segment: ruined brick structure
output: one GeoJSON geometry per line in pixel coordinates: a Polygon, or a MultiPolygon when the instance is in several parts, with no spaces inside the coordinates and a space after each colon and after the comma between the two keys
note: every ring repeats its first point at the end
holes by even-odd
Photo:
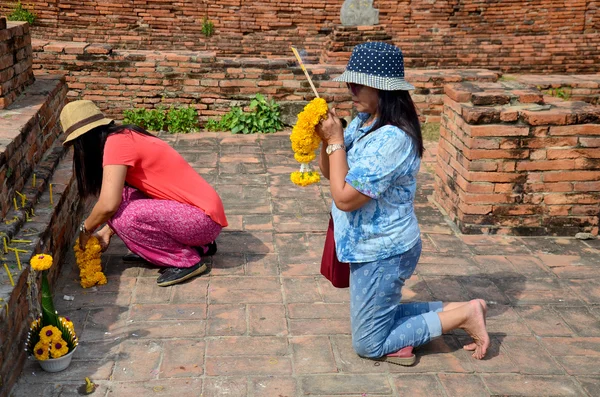
{"type": "Polygon", "coordinates": [[[6,397],[20,373],[25,359],[24,344],[26,339],[32,306],[29,301],[29,287],[39,285],[39,277],[30,273],[29,262],[32,255],[40,252],[52,254],[56,263],[48,273],[51,282],[57,277],[81,213],[80,201],[72,171],[72,157],[62,145],[59,115],[67,99],[68,89],[63,75],[37,75],[34,82],[32,70],[32,51],[27,23],[9,22],[5,29],[0,29],[0,48],[11,50],[1,58],[10,60],[12,64],[0,72],[1,76],[12,76],[2,82],[2,93],[8,93],[9,102],[0,108],[0,180],[2,187],[0,194],[0,239],[6,238],[8,247],[21,250],[19,256],[22,266],[20,270],[14,252],[4,252],[3,257],[15,284],[14,288],[3,266],[0,272],[0,397],[6,397]],[[53,199],[51,204],[48,186],[53,183],[53,199]],[[21,244],[11,240],[22,240],[21,244]]]}
{"type": "MultiPolygon", "coordinates": [[[[600,59],[600,13],[597,0],[535,0],[524,2],[520,0],[447,0],[443,1],[411,0],[398,1],[380,0],[373,4],[379,11],[379,20],[394,42],[405,51],[407,67],[458,67],[499,69],[503,71],[537,72],[596,72],[600,59]]],[[[63,41],[79,41],[108,44],[116,48],[162,50],[214,50],[220,56],[289,56],[289,46],[294,45],[307,50],[311,58],[317,61],[335,26],[340,24],[340,11],[343,1],[323,2],[318,1],[286,2],[271,0],[259,2],[225,0],[216,2],[189,0],[176,3],[166,0],[118,2],[90,1],[84,4],[71,0],[30,0],[25,5],[36,12],[39,18],[33,30],[33,37],[63,41]],[[201,31],[204,16],[215,23],[215,34],[207,39],[201,31]]],[[[15,2],[2,0],[0,4],[0,13],[7,14],[15,2]]]]}
{"type": "Polygon", "coordinates": [[[31,38],[29,32],[29,28],[28,24],[8,23],[5,18],[0,18],[0,53],[0,109],[3,109],[10,105],[23,90],[34,81],[32,66],[32,57],[31,38]]]}
{"type": "MultiPolygon", "coordinates": [[[[259,92],[271,97],[284,106],[312,99],[313,93],[303,73],[292,56],[278,59],[246,58],[217,58],[215,52],[119,50],[97,44],[33,40],[34,58],[34,69],[38,74],[53,73],[65,74],[70,90],[69,97],[94,100],[111,118],[122,119],[122,110],[141,106],[151,108],[159,104],[193,104],[202,120],[228,112],[232,106],[247,103],[250,97],[259,92]]],[[[443,86],[450,82],[473,81],[495,82],[499,76],[497,72],[473,69],[455,70],[422,70],[408,69],[406,78],[416,87],[413,97],[423,121],[438,122],[442,107],[443,86]]],[[[348,91],[343,83],[333,82],[332,78],[342,73],[345,67],[341,65],[307,65],[308,69],[320,94],[330,102],[334,102],[341,116],[349,115],[352,105],[348,91]]]]}
{"type": "Polygon", "coordinates": [[[498,83],[464,83],[446,86],[436,172],[435,199],[464,233],[497,233],[523,235],[554,235],[571,236],[579,232],[598,233],[600,206],[600,107],[583,102],[573,102],[542,95],[537,89],[525,87],[513,82],[498,83]]]}

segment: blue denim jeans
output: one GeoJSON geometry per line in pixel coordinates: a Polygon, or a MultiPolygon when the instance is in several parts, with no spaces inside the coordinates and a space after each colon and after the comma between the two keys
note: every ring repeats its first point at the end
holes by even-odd
{"type": "Polygon", "coordinates": [[[358,355],[369,358],[378,358],[397,351],[407,346],[419,346],[442,334],[441,322],[437,313],[443,310],[442,302],[422,302],[400,303],[402,294],[401,292],[406,280],[410,278],[415,269],[421,253],[421,240],[415,246],[405,253],[374,262],[360,263],[351,263],[350,288],[350,306],[353,346],[358,355]]]}

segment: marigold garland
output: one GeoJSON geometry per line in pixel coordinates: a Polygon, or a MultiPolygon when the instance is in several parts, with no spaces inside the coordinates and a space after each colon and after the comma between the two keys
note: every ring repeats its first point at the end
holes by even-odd
{"type": "Polygon", "coordinates": [[[82,251],[79,247],[79,240],[77,240],[74,248],[76,261],[80,270],[80,283],[83,288],[88,288],[97,285],[102,285],[107,283],[107,280],[102,271],[100,257],[102,248],[97,238],[92,235],[86,244],[85,250],[82,251]]]}
{"type": "Polygon", "coordinates": [[[316,158],[315,150],[318,149],[321,139],[315,132],[315,128],[326,116],[328,109],[326,101],[321,98],[315,98],[304,107],[303,111],[299,113],[297,122],[293,128],[290,138],[294,153],[294,157],[301,165],[300,171],[293,172],[290,176],[291,181],[295,184],[301,186],[306,186],[320,181],[320,175],[311,169],[309,163],[316,158]]]}
{"type": "Polygon", "coordinates": [[[306,172],[295,171],[297,172],[292,172],[290,178],[293,183],[299,186],[306,186],[314,183],[318,183],[320,181],[320,177],[318,173],[314,171],[306,172]]]}
{"type": "Polygon", "coordinates": [[[34,270],[39,271],[43,271],[48,269],[52,266],[53,262],[53,257],[47,254],[37,254],[32,257],[30,261],[30,265],[34,270]]]}

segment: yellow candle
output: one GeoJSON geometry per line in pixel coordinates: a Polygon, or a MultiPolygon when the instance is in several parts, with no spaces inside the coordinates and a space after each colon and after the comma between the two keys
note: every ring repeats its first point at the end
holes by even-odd
{"type": "Polygon", "coordinates": [[[21,263],[20,260],[19,254],[17,250],[15,250],[15,254],[16,258],[19,271],[23,270],[22,269],[21,263]]]}
{"type": "Polygon", "coordinates": [[[33,180],[32,185],[34,187],[36,187],[36,175],[34,172],[33,176],[33,180]]]}
{"type": "Polygon", "coordinates": [[[52,184],[49,184],[49,188],[50,200],[51,205],[53,205],[53,197],[52,188],[52,184]]]}
{"type": "Polygon", "coordinates": [[[6,237],[3,237],[4,248],[4,252],[5,254],[8,253],[7,241],[6,237]]]}
{"type": "Polygon", "coordinates": [[[26,202],[26,196],[17,191],[15,191],[17,195],[21,198],[21,206],[24,207],[26,202]]]}
{"type": "Polygon", "coordinates": [[[8,275],[11,285],[12,286],[14,287],[14,281],[6,263],[5,262],[4,267],[8,275]]]}
{"type": "Polygon", "coordinates": [[[16,211],[19,209],[17,203],[16,198],[13,198],[14,207],[16,211]]]}

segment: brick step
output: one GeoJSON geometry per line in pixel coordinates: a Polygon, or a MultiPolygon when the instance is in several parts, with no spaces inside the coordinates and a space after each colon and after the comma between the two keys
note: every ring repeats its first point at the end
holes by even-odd
{"type": "Polygon", "coordinates": [[[66,151],[58,137],[60,133],[58,116],[66,101],[66,85],[63,78],[44,76],[31,86],[12,104],[0,112],[4,127],[1,133],[4,144],[0,146],[0,162],[4,175],[4,184],[1,196],[4,216],[0,225],[0,248],[2,263],[0,270],[0,386],[0,397],[4,397],[19,375],[25,359],[24,345],[29,323],[32,319],[32,312],[38,307],[40,278],[30,272],[29,262],[32,255],[43,252],[53,255],[55,262],[48,274],[51,285],[59,273],[62,260],[70,246],[71,238],[81,213],[75,178],[72,171],[72,151],[66,151]],[[23,250],[19,255],[21,266],[20,271],[15,252],[10,250],[5,254],[2,237],[7,237],[8,247],[23,250]],[[3,265],[7,265],[14,282],[14,288],[3,265]],[[17,191],[27,197],[24,206],[17,191]],[[52,187],[52,204],[50,200],[50,183],[52,187]],[[13,197],[19,207],[15,211],[13,197]],[[33,187],[33,174],[37,182],[33,187]],[[25,244],[13,240],[26,240],[25,244]],[[8,167],[12,172],[7,176],[8,167]]]}

